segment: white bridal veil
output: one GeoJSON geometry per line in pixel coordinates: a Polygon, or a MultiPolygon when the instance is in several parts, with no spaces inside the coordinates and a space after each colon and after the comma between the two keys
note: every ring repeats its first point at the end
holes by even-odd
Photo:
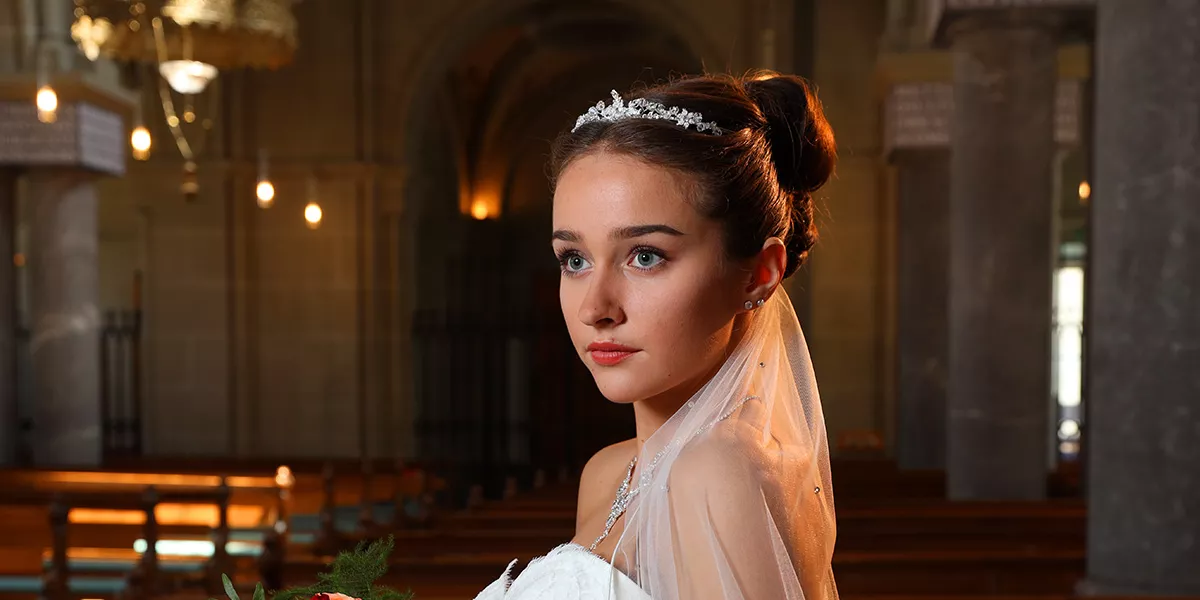
{"type": "Polygon", "coordinates": [[[646,441],[638,461],[636,481],[641,488],[626,512],[626,522],[612,561],[655,600],[743,599],[748,600],[836,600],[837,594],[831,568],[836,529],[825,424],[808,348],[788,295],[779,287],[768,301],[746,320],[746,330],[739,344],[714,377],[646,441]]]}

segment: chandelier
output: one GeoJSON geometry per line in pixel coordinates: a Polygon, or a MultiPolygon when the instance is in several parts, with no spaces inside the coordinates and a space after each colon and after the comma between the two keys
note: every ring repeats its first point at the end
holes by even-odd
{"type": "MultiPolygon", "coordinates": [[[[103,56],[121,62],[153,65],[157,69],[159,93],[165,118],[185,163],[182,190],[186,198],[193,200],[198,192],[195,159],[212,125],[212,116],[198,120],[192,99],[207,90],[222,71],[245,69],[276,69],[291,62],[297,45],[297,25],[291,6],[299,0],[76,0],[71,34],[82,53],[93,62],[103,56]],[[183,109],[181,114],[176,111],[176,100],[172,92],[181,96],[183,109]]],[[[149,155],[149,131],[139,125],[130,136],[135,158],[144,159],[149,155]]],[[[214,111],[217,104],[212,94],[208,94],[214,111]]]]}
{"type": "Polygon", "coordinates": [[[185,60],[200,62],[219,70],[247,68],[278,68],[290,63],[296,47],[296,20],[290,9],[296,0],[76,0],[75,22],[72,27],[72,36],[87,57],[93,61],[102,56],[129,62],[158,63],[185,60]],[[167,57],[163,57],[148,36],[152,23],[159,19],[163,25],[167,57]]]}

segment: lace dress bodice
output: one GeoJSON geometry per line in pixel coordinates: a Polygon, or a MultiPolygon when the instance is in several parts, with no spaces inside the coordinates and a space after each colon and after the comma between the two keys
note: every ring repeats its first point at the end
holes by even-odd
{"type": "Polygon", "coordinates": [[[532,561],[515,580],[510,579],[510,574],[517,561],[512,561],[503,575],[477,595],[475,600],[650,600],[650,596],[626,575],[581,545],[569,543],[557,547],[545,556],[532,561]]]}

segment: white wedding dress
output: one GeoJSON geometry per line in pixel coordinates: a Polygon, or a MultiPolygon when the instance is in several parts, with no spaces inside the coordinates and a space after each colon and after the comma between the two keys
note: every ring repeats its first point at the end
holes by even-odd
{"type": "Polygon", "coordinates": [[[480,593],[475,600],[650,600],[650,596],[626,575],[581,545],[569,543],[557,547],[545,556],[532,561],[515,580],[510,579],[510,574],[517,561],[512,561],[503,575],[480,593]]]}
{"type": "Polygon", "coordinates": [[[533,562],[514,580],[509,580],[514,561],[504,575],[476,597],[480,600],[839,600],[832,569],[836,527],[826,430],[812,364],[800,325],[785,290],[777,288],[768,301],[739,321],[744,336],[714,376],[644,441],[619,490],[599,541],[609,534],[611,523],[622,517],[626,522],[612,552],[619,569],[579,544],[565,544],[533,562]],[[634,465],[643,465],[634,481],[634,465]]]}

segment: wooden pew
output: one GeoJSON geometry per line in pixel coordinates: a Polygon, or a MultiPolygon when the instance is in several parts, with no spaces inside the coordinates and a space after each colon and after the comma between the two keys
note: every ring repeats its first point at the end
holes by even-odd
{"type": "Polygon", "coordinates": [[[359,541],[376,539],[394,532],[431,528],[438,515],[435,496],[442,482],[423,468],[397,461],[388,477],[381,477],[371,461],[363,461],[360,467],[358,486],[358,511],[357,528],[352,532],[339,532],[336,526],[336,516],[339,481],[337,469],[331,460],[325,464],[321,473],[320,507],[318,513],[318,529],[312,552],[319,556],[329,556],[354,547],[359,541]],[[388,523],[377,522],[374,515],[375,505],[383,499],[378,492],[390,480],[392,492],[387,498],[394,506],[393,519],[388,523]],[[418,503],[417,515],[411,517],[405,510],[411,500],[418,503]]]}
{"type": "MultiPolygon", "coordinates": [[[[945,501],[943,472],[902,472],[886,461],[847,461],[836,468],[834,490],[838,502],[839,536],[834,565],[846,598],[864,594],[1070,595],[1074,583],[1082,576],[1086,512],[1080,500],[1054,500],[1043,503],[962,503],[945,501]]],[[[444,514],[424,529],[395,522],[391,528],[398,538],[389,582],[419,592],[451,581],[469,592],[493,580],[514,557],[527,561],[572,538],[574,528],[576,483],[548,484],[542,476],[534,493],[522,493],[509,482],[502,501],[484,501],[454,515],[444,514]]],[[[322,476],[322,527],[327,539],[339,541],[324,551],[349,548],[368,531],[362,507],[371,505],[388,478],[376,468],[362,468],[357,476],[344,474],[339,481],[330,467],[322,476]],[[359,530],[339,537],[332,525],[336,498],[348,505],[347,492],[359,491],[359,530]]],[[[321,567],[319,558],[296,557],[283,566],[285,580],[309,579],[321,567]]],[[[371,522],[370,526],[382,532],[387,524],[371,522]]]]}
{"type": "MultiPolygon", "coordinates": [[[[49,540],[32,529],[24,535],[23,543],[49,543],[51,557],[43,576],[46,597],[51,600],[69,598],[69,579],[74,575],[68,548],[81,545],[75,534],[86,533],[83,544],[105,544],[105,537],[118,536],[114,548],[131,548],[130,525],[71,524],[69,518],[71,509],[137,511],[142,513],[140,535],[147,547],[126,575],[126,597],[137,599],[182,589],[202,589],[211,596],[223,596],[221,574],[235,575],[237,569],[226,548],[230,538],[230,503],[234,494],[259,495],[259,501],[266,501],[265,493],[271,494],[275,510],[275,521],[265,533],[264,552],[257,564],[262,579],[277,581],[285,552],[290,484],[271,487],[242,484],[235,492],[223,476],[216,486],[175,485],[141,486],[122,483],[100,484],[89,479],[83,484],[34,472],[19,473],[7,472],[4,477],[22,482],[22,486],[0,490],[0,516],[6,508],[47,507],[49,516],[49,540]],[[165,503],[216,506],[216,527],[181,525],[169,526],[167,531],[186,535],[207,534],[213,543],[213,553],[204,563],[199,573],[164,576],[157,550],[162,531],[155,509],[165,503]]],[[[81,572],[90,575],[112,574],[103,570],[95,573],[81,572]]]]}
{"type": "MultiPolygon", "coordinates": [[[[1068,594],[1082,575],[1086,512],[1081,502],[1011,503],[953,503],[941,499],[839,510],[839,538],[833,564],[845,595],[906,593],[921,594],[1068,594]]],[[[434,586],[438,573],[458,573],[463,583],[474,576],[476,585],[517,557],[524,562],[571,538],[573,531],[574,506],[560,498],[543,503],[534,498],[516,498],[510,502],[497,502],[442,522],[437,530],[421,538],[410,533],[398,536],[396,559],[400,582],[434,586]]]]}
{"type": "Polygon", "coordinates": [[[51,562],[43,576],[44,594],[48,600],[70,600],[69,581],[73,573],[68,560],[69,537],[69,511],[74,508],[130,510],[140,510],[144,515],[142,535],[147,547],[126,578],[125,597],[131,600],[141,600],[182,586],[186,581],[170,581],[162,577],[157,550],[159,531],[156,509],[161,502],[212,504],[219,506],[220,523],[214,534],[214,554],[204,569],[203,584],[206,592],[212,593],[220,590],[220,573],[228,568],[228,559],[223,542],[229,539],[227,514],[230,489],[224,485],[216,490],[173,490],[161,493],[155,486],[148,487],[140,495],[127,492],[56,493],[50,503],[49,515],[52,538],[51,562]]]}

